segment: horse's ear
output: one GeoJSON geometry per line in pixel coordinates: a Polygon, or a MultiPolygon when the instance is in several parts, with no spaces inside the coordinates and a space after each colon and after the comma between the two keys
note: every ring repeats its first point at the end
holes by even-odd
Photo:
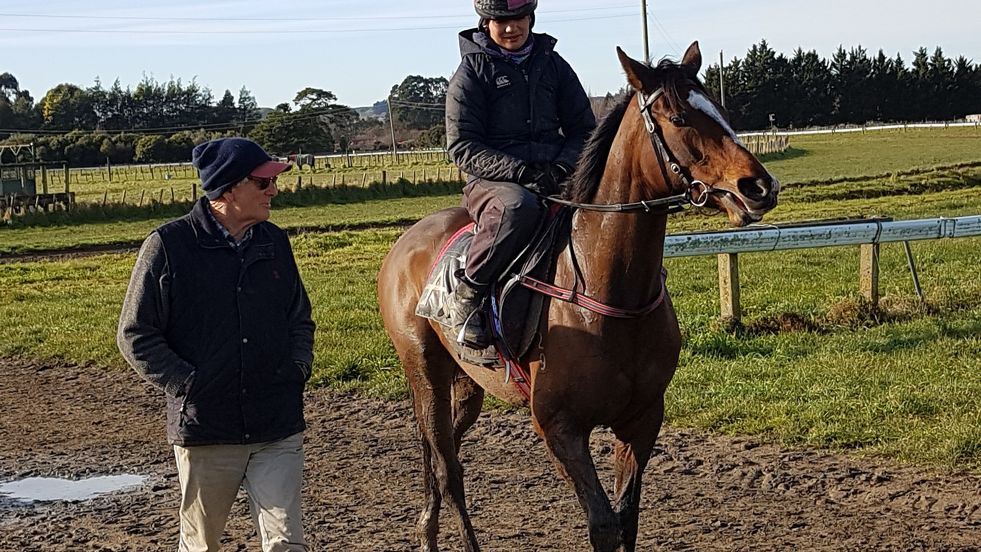
{"type": "Polygon", "coordinates": [[[644,91],[644,76],[650,71],[649,67],[627,56],[621,48],[617,46],[617,53],[621,64],[626,74],[628,82],[636,91],[644,91]]]}
{"type": "Polygon", "coordinates": [[[694,41],[687,49],[682,59],[681,63],[692,78],[696,77],[701,67],[702,59],[699,46],[698,41],[694,41]]]}

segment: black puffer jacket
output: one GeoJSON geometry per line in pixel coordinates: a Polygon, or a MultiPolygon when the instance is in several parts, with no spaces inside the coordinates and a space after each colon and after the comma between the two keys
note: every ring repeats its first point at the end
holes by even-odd
{"type": "Polygon", "coordinates": [[[534,34],[534,45],[529,58],[519,65],[509,62],[496,48],[486,34],[475,29],[460,32],[461,63],[450,81],[446,101],[446,122],[449,153],[455,163],[470,176],[489,180],[517,182],[525,165],[536,162],[561,162],[574,168],[589,133],[596,125],[587,95],[573,69],[554,49],[556,39],[546,34],[534,34]]]}

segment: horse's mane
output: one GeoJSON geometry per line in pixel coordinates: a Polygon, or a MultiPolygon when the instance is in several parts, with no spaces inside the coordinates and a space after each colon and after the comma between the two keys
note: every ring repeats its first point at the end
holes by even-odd
{"type": "MultiPolygon", "coordinates": [[[[630,104],[635,98],[636,93],[632,91],[618,102],[609,113],[605,115],[587,140],[575,171],[564,194],[565,199],[577,202],[588,202],[593,199],[599,187],[614,140],[626,111],[630,104]]],[[[705,90],[700,81],[692,77],[682,65],[668,59],[662,59],[653,70],[655,79],[663,86],[666,99],[671,109],[683,111],[683,104],[679,92],[679,85],[683,82],[694,82],[697,88],[705,90]]]]}

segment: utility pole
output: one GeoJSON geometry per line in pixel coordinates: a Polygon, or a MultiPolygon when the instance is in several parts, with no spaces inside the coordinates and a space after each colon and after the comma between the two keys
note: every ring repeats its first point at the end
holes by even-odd
{"type": "Polygon", "coordinates": [[[392,149],[393,163],[398,163],[398,157],[397,146],[394,127],[394,122],[392,106],[392,96],[390,95],[387,100],[392,144],[392,149]]]}
{"type": "Polygon", "coordinates": [[[720,89],[720,102],[722,107],[725,108],[725,100],[724,77],[723,70],[724,66],[723,59],[723,52],[724,51],[720,50],[720,54],[719,61],[720,59],[719,67],[720,89]]]}
{"type": "Polygon", "coordinates": [[[646,63],[650,63],[650,58],[648,34],[647,7],[647,0],[641,0],[642,25],[643,33],[644,61],[646,63]]]}

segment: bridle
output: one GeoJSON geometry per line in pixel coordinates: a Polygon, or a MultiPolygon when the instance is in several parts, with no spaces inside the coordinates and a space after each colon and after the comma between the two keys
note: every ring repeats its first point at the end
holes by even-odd
{"type": "MultiPolygon", "coordinates": [[[[690,178],[667,146],[658,126],[650,115],[650,109],[654,102],[664,94],[663,86],[648,96],[638,90],[637,95],[640,110],[666,184],[670,181],[669,170],[684,184],[684,192],[662,198],[629,203],[601,204],[580,203],[562,199],[556,196],[547,196],[546,201],[570,207],[574,210],[584,210],[615,213],[637,211],[665,213],[679,212],[689,205],[700,207],[705,205],[712,190],[711,186],[699,180],[690,178]]],[[[568,245],[575,278],[573,289],[565,289],[523,274],[517,276],[518,283],[527,288],[562,301],[571,303],[604,316],[619,318],[636,318],[646,316],[661,306],[667,297],[666,279],[667,273],[662,266],[660,291],[653,300],[638,308],[623,308],[602,303],[580,293],[580,289],[585,288],[583,274],[571,239],[568,245]]]]}
{"type": "Polygon", "coordinates": [[[669,170],[681,181],[684,187],[684,192],[662,198],[627,203],[599,204],[581,203],[563,199],[557,196],[546,197],[548,201],[577,209],[602,212],[626,212],[642,210],[648,212],[654,211],[670,213],[678,212],[690,205],[698,207],[705,206],[712,188],[709,184],[688,177],[687,172],[680,164],[665,143],[659,127],[651,115],[650,109],[654,102],[665,94],[662,86],[647,97],[641,90],[636,92],[639,107],[662,173],[666,184],[670,181],[669,170]]]}

